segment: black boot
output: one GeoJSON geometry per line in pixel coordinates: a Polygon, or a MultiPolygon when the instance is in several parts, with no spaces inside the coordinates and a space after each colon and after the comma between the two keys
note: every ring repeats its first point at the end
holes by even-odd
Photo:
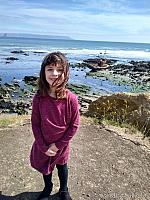
{"type": "Polygon", "coordinates": [[[44,198],[49,197],[51,192],[52,192],[53,184],[51,180],[52,178],[52,174],[48,175],[43,175],[43,179],[44,179],[45,186],[43,190],[38,197],[37,200],[42,200],[44,198]]]}
{"type": "Polygon", "coordinates": [[[68,191],[68,189],[64,191],[59,191],[59,194],[60,200],[72,200],[72,199],[68,191]]]}

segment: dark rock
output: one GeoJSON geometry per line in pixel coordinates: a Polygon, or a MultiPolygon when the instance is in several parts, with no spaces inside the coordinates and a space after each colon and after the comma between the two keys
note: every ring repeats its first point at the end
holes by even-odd
{"type": "Polygon", "coordinates": [[[150,77],[143,77],[142,81],[145,82],[150,82],[150,77]]]}
{"type": "Polygon", "coordinates": [[[0,87],[0,97],[6,96],[8,93],[7,87],[2,86],[1,84],[0,87]]]}
{"type": "Polygon", "coordinates": [[[99,58],[95,58],[93,59],[89,59],[83,60],[83,64],[87,67],[93,70],[91,71],[94,72],[95,72],[100,70],[109,68],[111,64],[113,64],[118,60],[114,60],[99,58]]]}
{"type": "Polygon", "coordinates": [[[23,80],[26,84],[32,85],[36,86],[34,85],[38,85],[37,84],[38,77],[32,76],[25,76],[23,80]]]}
{"type": "Polygon", "coordinates": [[[6,64],[12,63],[10,61],[6,61],[6,64]]]}
{"type": "Polygon", "coordinates": [[[37,51],[33,51],[33,53],[35,53],[40,54],[38,53],[42,54],[47,52],[37,51]]]}
{"type": "Polygon", "coordinates": [[[11,51],[11,53],[18,54],[22,54],[26,56],[29,56],[29,54],[21,50],[17,51],[11,51]]]}
{"type": "MultiPolygon", "coordinates": [[[[89,58],[91,59],[87,59],[83,60],[83,62],[88,63],[98,64],[100,62],[101,58],[89,58]]],[[[111,59],[104,59],[106,60],[106,64],[113,64],[117,62],[117,60],[111,59]]]]}
{"type": "Polygon", "coordinates": [[[20,50],[17,51],[16,49],[15,51],[11,51],[11,53],[19,54],[26,53],[24,51],[20,50]]]}
{"type": "Polygon", "coordinates": [[[8,57],[4,59],[8,60],[12,60],[10,61],[18,60],[20,59],[13,57],[8,57]]]}
{"type": "Polygon", "coordinates": [[[0,109],[11,109],[11,111],[14,107],[14,103],[10,100],[4,99],[0,99],[0,109]]]}

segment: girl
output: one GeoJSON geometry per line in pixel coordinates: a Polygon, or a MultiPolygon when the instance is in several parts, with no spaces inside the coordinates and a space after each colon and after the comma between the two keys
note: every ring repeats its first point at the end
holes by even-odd
{"type": "Polygon", "coordinates": [[[30,156],[31,166],[43,174],[45,186],[43,190],[37,199],[38,200],[49,196],[52,190],[53,185],[52,182],[52,172],[56,164],[58,175],[60,183],[59,195],[61,200],[71,200],[68,190],[67,182],[68,180],[68,170],[67,163],[69,155],[69,143],[72,138],[75,134],[79,126],[79,110],[78,101],[76,95],[69,91],[66,87],[69,75],[69,66],[66,57],[60,52],[54,52],[47,55],[44,59],[41,66],[39,82],[38,86],[38,90],[33,98],[32,107],[32,115],[31,117],[32,129],[35,140],[32,147],[30,156]]]}

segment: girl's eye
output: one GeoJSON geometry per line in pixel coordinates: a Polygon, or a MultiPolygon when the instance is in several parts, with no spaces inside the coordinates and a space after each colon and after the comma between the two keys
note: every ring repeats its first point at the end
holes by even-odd
{"type": "Polygon", "coordinates": [[[60,68],[60,69],[57,70],[60,72],[62,72],[64,70],[60,68]]]}
{"type": "MultiPolygon", "coordinates": [[[[63,72],[63,69],[61,68],[56,70],[58,72],[63,72]]],[[[49,68],[46,70],[52,72],[54,69],[53,68],[49,68]]]]}

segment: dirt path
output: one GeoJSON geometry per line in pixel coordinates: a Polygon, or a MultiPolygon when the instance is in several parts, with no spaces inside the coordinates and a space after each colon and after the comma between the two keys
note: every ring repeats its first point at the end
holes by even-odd
{"type": "MultiPolygon", "coordinates": [[[[98,125],[86,125],[82,124],[79,131],[72,143],[71,158],[69,162],[69,186],[71,195],[74,200],[150,200],[150,155],[149,151],[142,149],[140,145],[137,145],[131,141],[122,139],[120,136],[104,129],[100,129],[98,125]]],[[[6,199],[34,200],[43,186],[41,174],[34,170],[30,167],[28,158],[33,138],[30,126],[30,124],[22,126],[5,130],[0,130],[1,158],[1,170],[0,175],[2,196],[0,196],[0,200],[6,199]]],[[[53,195],[49,199],[59,200],[56,193],[59,188],[56,168],[53,176],[54,188],[53,195]]]]}

